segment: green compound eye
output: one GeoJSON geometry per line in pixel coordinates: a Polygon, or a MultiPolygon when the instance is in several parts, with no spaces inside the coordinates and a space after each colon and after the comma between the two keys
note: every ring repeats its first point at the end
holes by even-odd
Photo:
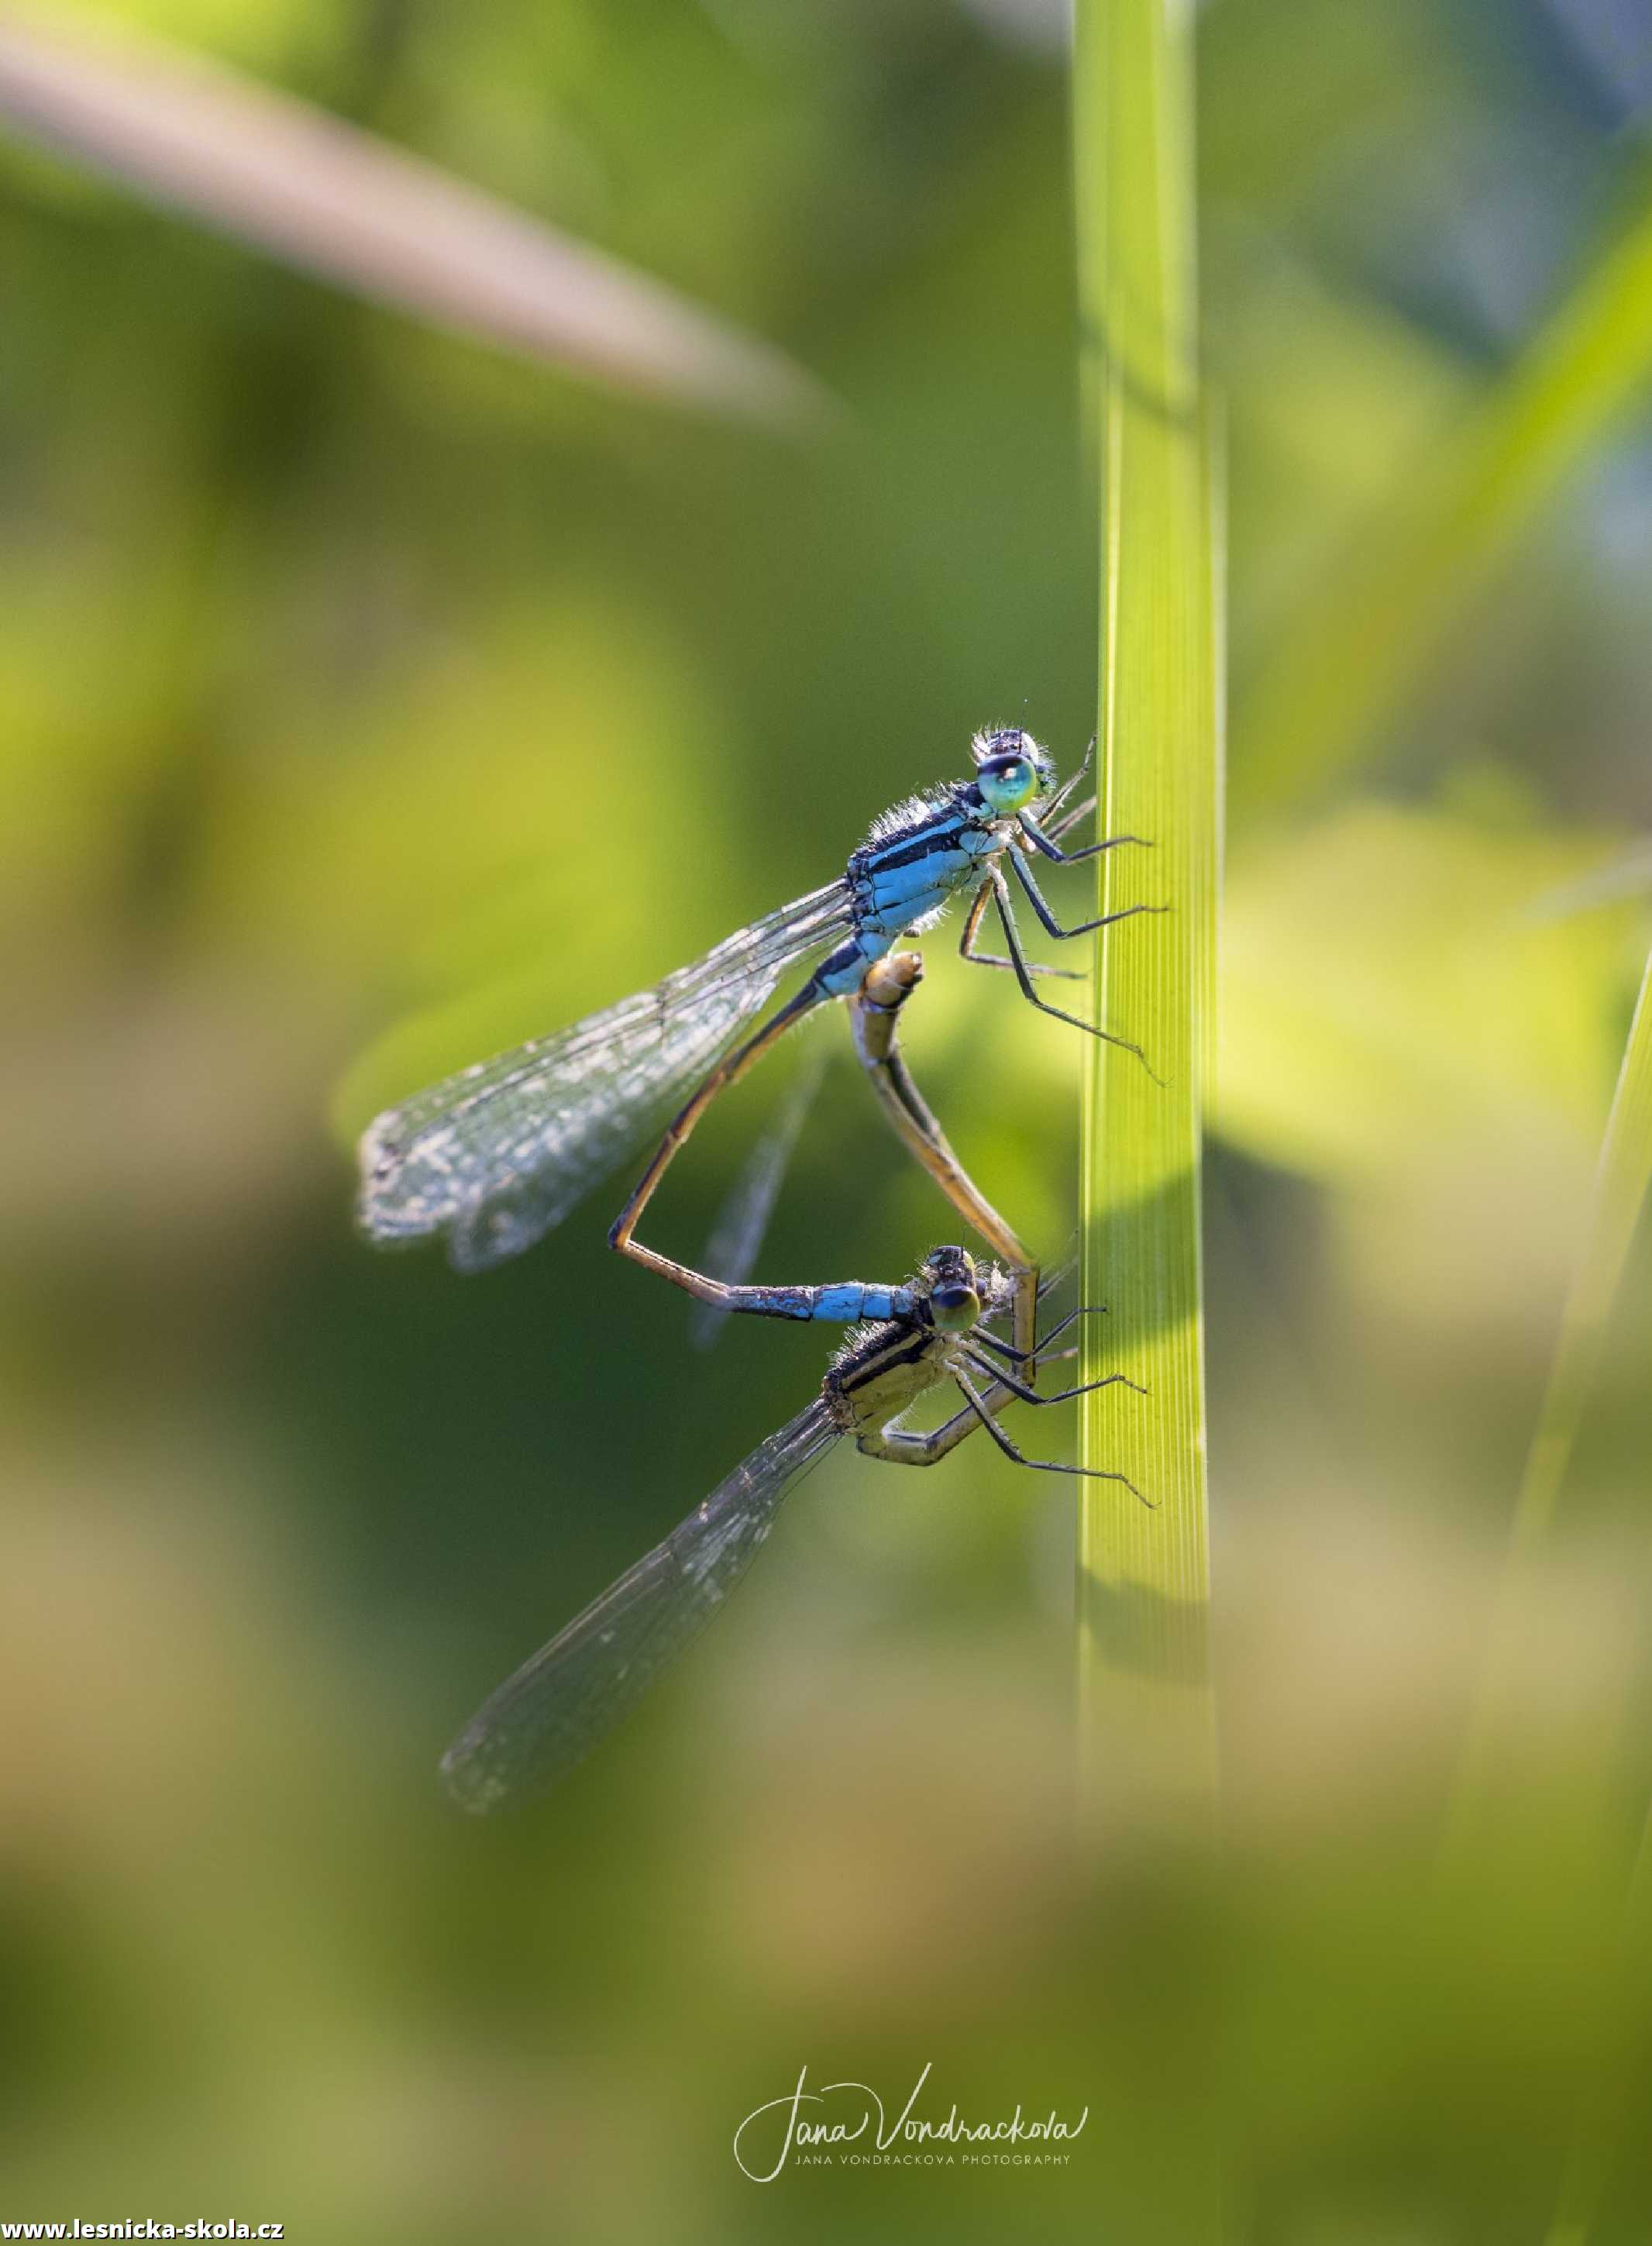
{"type": "Polygon", "coordinates": [[[1019,811],[1037,793],[1038,783],[1037,772],[1029,759],[1015,753],[986,759],[977,771],[976,784],[983,799],[996,813],[1009,816],[1019,811]]]}
{"type": "Polygon", "coordinates": [[[948,1283],[935,1289],[930,1297],[930,1311],[937,1330],[948,1332],[967,1331],[976,1323],[980,1313],[980,1297],[973,1288],[961,1283],[948,1283]]]}

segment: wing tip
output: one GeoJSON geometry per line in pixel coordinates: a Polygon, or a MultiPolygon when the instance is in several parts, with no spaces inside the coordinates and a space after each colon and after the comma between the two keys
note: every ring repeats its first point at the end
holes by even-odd
{"type": "MultiPolygon", "coordinates": [[[[413,1164],[417,1144],[406,1137],[404,1110],[391,1108],[376,1118],[361,1134],[357,1143],[358,1189],[355,1207],[355,1223],[358,1235],[375,1248],[394,1249],[415,1246],[452,1228],[461,1211],[450,1193],[431,1191],[432,1186],[445,1187],[447,1181],[433,1174],[430,1160],[413,1164]]],[[[468,1268],[454,1256],[457,1269],[468,1268]]]]}
{"type": "Polygon", "coordinates": [[[377,1211],[390,1199],[396,1180],[405,1166],[407,1150],[398,1136],[401,1120],[400,1110],[391,1109],[380,1113],[361,1132],[356,1146],[359,1186],[357,1216],[364,1229],[372,1232],[377,1230],[377,1211]]]}
{"type": "Polygon", "coordinates": [[[486,1815],[500,1805],[508,1792],[503,1777],[476,1755],[467,1731],[443,1755],[438,1769],[441,1782],[450,1800],[466,1814],[477,1817],[486,1815]]]}

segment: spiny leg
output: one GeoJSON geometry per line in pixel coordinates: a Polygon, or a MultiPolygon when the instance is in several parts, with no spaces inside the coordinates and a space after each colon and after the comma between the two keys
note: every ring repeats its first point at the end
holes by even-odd
{"type": "Polygon", "coordinates": [[[1015,1462],[1030,1470],[1050,1471],[1078,1477],[1112,1480],[1120,1483],[1145,1503],[1149,1502],[1123,1473],[1057,1462],[1030,1460],[1021,1452],[974,1387],[962,1368],[955,1365],[953,1377],[974,1412],[1002,1451],[1015,1462]]]}
{"type": "MultiPolygon", "coordinates": [[[[967,1436],[978,1431],[982,1423],[972,1407],[966,1405],[929,1434],[911,1433],[902,1430],[884,1430],[876,1442],[858,1436],[858,1446],[868,1454],[891,1459],[896,1462],[926,1464],[945,1455],[967,1436]],[[914,1456],[914,1451],[922,1451],[923,1456],[914,1456]]],[[[1040,1365],[1075,1360],[1080,1352],[1076,1346],[1053,1351],[1047,1346],[1079,1313],[1074,1312],[1046,1337],[1038,1349],[1040,1365]]],[[[999,1385],[996,1367],[993,1373],[994,1385],[988,1390],[985,1400],[994,1412],[1010,1399],[1008,1390],[999,1385]]],[[[976,1328],[974,1339],[984,1339],[982,1329],[976,1328]]]]}
{"type": "MultiPolygon", "coordinates": [[[[1044,1337],[1038,1345],[1038,1355],[1042,1362],[1053,1361],[1050,1345],[1080,1317],[1086,1315],[1107,1315],[1107,1305],[1081,1305],[1070,1312],[1044,1337]]],[[[972,1344],[986,1347],[1012,1363],[1019,1363],[1025,1353],[978,1327],[972,1337],[972,1344]]],[[[1071,1356],[1077,1352],[1071,1350],[1061,1354],[1071,1356]]]]}
{"type": "MultiPolygon", "coordinates": [[[[946,1454],[967,1436],[978,1431],[982,1423],[972,1406],[964,1405],[930,1433],[919,1434],[902,1430],[887,1431],[870,1447],[867,1439],[857,1438],[858,1446],[867,1453],[901,1463],[928,1464],[946,1454]],[[913,1456],[914,1448],[923,1451],[924,1456],[913,1456]]],[[[1040,1350],[1040,1365],[1073,1360],[1079,1355],[1076,1347],[1046,1352],[1040,1350]]],[[[1011,1399],[1008,1390],[996,1384],[986,1394],[988,1407],[995,1412],[1011,1399]]]]}
{"type": "MultiPolygon", "coordinates": [[[[969,962],[1014,972],[1016,963],[1008,957],[982,953],[974,948],[978,928],[994,893],[990,881],[982,882],[972,901],[965,920],[959,946],[960,956],[969,962]]],[[[1028,961],[1027,972],[1038,978],[1086,980],[1087,970],[1065,970],[1047,963],[1028,961]]]]}
{"type": "Polygon", "coordinates": [[[735,1084],[788,1029],[824,1000],[817,986],[812,981],[746,1040],[716,1065],[667,1128],[657,1150],[608,1235],[611,1248],[667,1278],[702,1301],[719,1308],[740,1307],[726,1299],[732,1290],[635,1240],[635,1228],[668,1167],[715,1098],[735,1084]]]}
{"type": "MultiPolygon", "coordinates": [[[[1074,865],[1089,861],[1120,845],[1132,844],[1140,847],[1153,847],[1149,839],[1125,834],[1109,837],[1071,852],[1062,849],[1056,839],[1044,832],[1029,813],[1023,811],[1018,817],[1021,828],[1042,855],[1057,864],[1074,865]]],[[[1057,834],[1067,831],[1064,823],[1057,830],[1057,834]]]]}
{"type": "Polygon", "coordinates": [[[1172,909],[1168,905],[1135,904],[1067,928],[1060,924],[1033,877],[1023,854],[1011,850],[1010,860],[1019,881],[1047,933],[1058,940],[1072,940],[1137,915],[1163,913],[1172,909]]]}
{"type": "Polygon", "coordinates": [[[1008,950],[1023,997],[1040,1011],[1133,1054],[1153,1074],[1140,1047],[1130,1041],[1049,1004],[1037,996],[1021,944],[1007,883],[1000,868],[995,866],[990,869],[989,880],[1008,950]]]}
{"type": "Polygon", "coordinates": [[[1085,817],[1097,809],[1098,799],[1093,793],[1074,809],[1066,809],[1067,800],[1089,771],[1098,744],[1092,734],[1078,766],[1057,789],[1045,808],[1050,824],[1042,833],[1027,812],[1020,814],[1021,823],[1039,849],[1045,854],[1062,863],[1078,863],[1123,841],[1138,842],[1151,847],[1146,839],[1130,836],[1112,837],[1070,854],[1054,847],[1085,817]]]}
{"type": "Polygon", "coordinates": [[[1109,1315],[1108,1306],[1104,1304],[1090,1304],[1078,1306],[1059,1321],[1045,1337],[1046,1344],[1054,1341],[1065,1332],[1082,1317],[1091,1315],[1109,1315]]]}
{"type": "MultiPolygon", "coordinates": [[[[863,1428],[855,1437],[857,1448],[865,1455],[887,1462],[925,1467],[939,1461],[979,1430],[982,1422],[972,1409],[963,1409],[933,1431],[921,1433],[890,1425],[879,1428],[863,1428]]],[[[996,1385],[987,1392],[989,1403],[1006,1394],[996,1385]]]]}
{"type": "MultiPolygon", "coordinates": [[[[1052,1345],[1084,1315],[1107,1315],[1106,1305],[1081,1305],[1066,1314],[1037,1343],[1037,1362],[1040,1366],[1077,1359],[1080,1352],[1076,1344],[1059,1349],[1052,1345]]],[[[1023,1364],[1025,1353],[988,1332],[983,1325],[977,1325],[969,1339],[971,1347],[984,1346],[1012,1363],[1023,1364]]],[[[973,1408],[967,1405],[935,1431],[955,1442],[981,1424],[973,1408]]],[[[987,1367],[995,1384],[987,1395],[989,1408],[995,1412],[1012,1398],[1006,1375],[996,1365],[987,1367]]],[[[1039,1303],[1048,1290],[1059,1283],[1064,1273],[1060,1269],[1041,1277],[1037,1292],[1039,1303]]]]}
{"type": "Polygon", "coordinates": [[[1024,1384],[1019,1378],[968,1349],[962,1353],[975,1369],[994,1381],[1014,1399],[1037,1405],[1046,1405],[1062,1403],[1117,1385],[1124,1385],[1142,1396],[1148,1392],[1145,1386],[1118,1371],[1051,1394],[1040,1394],[1024,1384]]]}
{"type": "Polygon", "coordinates": [[[1057,790],[1049,803],[1048,809],[1052,815],[1061,813],[1068,798],[1083,779],[1090,769],[1097,745],[1097,737],[1092,734],[1079,764],[1057,790]]]}
{"type": "Polygon", "coordinates": [[[1058,841],[1098,808],[1098,799],[1093,793],[1077,806],[1064,811],[1047,830],[1051,838],[1058,841]]]}
{"type": "MultiPolygon", "coordinates": [[[[1136,1057],[1156,1085],[1164,1083],[1147,1060],[1143,1049],[1133,1042],[1054,1006],[1039,997],[1031,980],[1030,965],[1022,950],[1007,885],[1000,869],[994,866],[990,875],[996,903],[1011,960],[1023,996],[1037,1009],[1136,1057]]],[[[1132,908],[1108,919],[1128,917],[1136,911],[1160,909],[1148,907],[1132,908]]]]}

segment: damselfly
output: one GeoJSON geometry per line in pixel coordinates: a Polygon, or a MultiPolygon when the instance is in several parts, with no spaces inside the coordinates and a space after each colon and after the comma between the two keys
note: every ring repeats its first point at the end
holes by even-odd
{"type": "MultiPolygon", "coordinates": [[[[1058,787],[1050,759],[1028,732],[1015,727],[978,734],[973,745],[976,775],[886,813],[839,880],[750,925],[656,986],[553,1034],[464,1070],[379,1116],[362,1138],[360,1223],[373,1241],[391,1245],[445,1233],[451,1261],[462,1270],[486,1268],[523,1250],[561,1220],[600,1179],[637,1150],[695,1083],[609,1235],[615,1248],[708,1300],[698,1275],[635,1239],[635,1227],[665,1170],[710,1104],[804,1016],[833,997],[856,1002],[902,936],[935,922],[956,895],[971,895],[960,949],[976,963],[1011,970],[1032,1005],[1135,1053],[1140,1049],[1041,998],[1016,924],[1005,862],[1051,936],[1068,940],[1152,907],[1136,904],[1068,929],[1059,922],[1031,875],[1030,850],[1063,865],[1079,862],[1135,837],[1117,836],[1069,853],[1039,820],[1061,812],[1085,766],[1058,787]],[[744,1042],[734,1042],[789,968],[824,953],[802,989],[744,1042]],[[996,909],[1008,956],[982,955],[974,941],[987,908],[996,909]]],[[[903,1135],[972,1224],[988,1204],[956,1196],[948,1164],[928,1159],[940,1134],[910,1111],[903,1135]]]]}
{"type": "MultiPolygon", "coordinates": [[[[1121,1373],[1041,1397],[1018,1377],[1023,1352],[985,1329],[1014,1306],[1015,1278],[956,1248],[938,1248],[906,1284],[735,1290],[750,1297],[729,1307],[774,1311],[767,1297],[784,1293],[790,1305],[778,1315],[862,1324],[835,1357],[814,1402],[747,1457],[674,1532],[621,1577],[491,1697],[443,1759],[443,1776],[458,1801],[476,1813],[552,1783],[572,1767],[632,1709],[664,1667],[692,1642],[744,1574],[765,1539],[785,1494],[845,1435],[868,1456],[915,1467],[935,1464],[980,1427],[1021,1467],[1116,1480],[1139,1495],[1124,1474],[1025,1457],[1002,1425],[997,1413],[1010,1399],[1044,1407],[1116,1384],[1134,1387],[1121,1373]],[[918,1433],[898,1424],[918,1399],[950,1380],[963,1394],[964,1408],[931,1433],[918,1433]]],[[[1045,1350],[1083,1314],[1079,1309],[1055,1326],[1041,1344],[1045,1350]]]]}

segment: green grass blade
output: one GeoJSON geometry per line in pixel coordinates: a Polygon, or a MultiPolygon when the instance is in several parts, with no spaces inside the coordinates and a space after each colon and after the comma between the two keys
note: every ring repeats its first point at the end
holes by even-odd
{"type": "Polygon", "coordinates": [[[1108,1303],[1110,1317],[1085,1321],[1085,1378],[1121,1371],[1152,1392],[1140,1399],[1118,1388],[1085,1400],[1081,1456],[1085,1466],[1125,1473],[1149,1505],[1112,1481],[1083,1485],[1080,1541],[1081,1711],[1090,1793],[1117,1806],[1146,1788],[1159,1807],[1213,1830],[1215,1761],[1207,1657],[1208,1571],[1201,1290],[1200,1145],[1211,1053],[1220,808],[1219,694],[1212,487],[1197,396],[1191,12],[1164,0],[1099,0],[1078,7],[1075,76],[1080,303],[1091,356],[1088,394],[1099,413],[1102,543],[1100,751],[1103,832],[1149,838],[1152,849],[1121,847],[1099,859],[1101,911],[1150,901],[1171,909],[1125,921],[1098,939],[1098,1020],[1141,1045],[1155,1074],[1126,1051],[1098,1043],[1084,1097],[1084,1220],[1085,1301],[1108,1303]]]}
{"type": "MultiPolygon", "coordinates": [[[[1493,1657],[1465,1781],[1472,1788],[1480,1785],[1506,1660],[1513,1659],[1523,1584],[1548,1535],[1596,1374],[1609,1317],[1652,1185],[1652,957],[1649,957],[1603,1141],[1589,1223],[1565,1310],[1560,1339],[1516,1508],[1510,1590],[1501,1605],[1493,1657]]],[[[1627,2120],[1629,2050],[1652,1977],[1652,1825],[1650,1816],[1627,1893],[1618,1957],[1616,2025],[1601,2060],[1601,2077],[1583,2100],[1548,2246],[1584,2246],[1627,2120]]]]}
{"type": "MultiPolygon", "coordinates": [[[[1603,1139],[1592,1203],[1515,1511],[1508,1562],[1492,1618],[1485,1657],[1476,1689],[1442,1861],[1446,1898],[1468,1895],[1484,1859],[1500,1773],[1517,1765],[1524,1740],[1507,1718],[1526,1648],[1542,1624],[1543,1562],[1567,1471],[1597,1375],[1609,1319],[1652,1185],[1652,958],[1649,956],[1603,1139]]],[[[1616,2019],[1581,2106],[1557,2210],[1545,2246],[1583,2246],[1619,2144],[1630,2042],[1652,1970],[1652,1848],[1644,1838],[1628,1887],[1620,1942],[1616,2019]]]]}
{"type": "Polygon", "coordinates": [[[1598,1368],[1606,1328],[1652,1182],[1652,963],[1649,957],[1604,1136],[1587,1228],[1563,1314],[1560,1334],[1516,1508],[1513,1538],[1517,1556],[1534,1551],[1549,1529],[1598,1368]]]}
{"type": "MultiPolygon", "coordinates": [[[[1084,1320],[1084,1377],[1123,1372],[1150,1392],[1112,1388],[1084,1399],[1079,1458],[1089,1467],[1126,1474],[1148,1505],[1113,1480],[1080,1483],[1078,1619],[1083,1794],[1092,1821],[1110,1836],[1134,1835],[1206,1882],[1215,1828],[1214,1724],[1207,1665],[1208,1569],[1200,1214],[1201,1126],[1211,1062],[1220,771],[1213,488],[1197,392],[1192,10],[1173,0],[1078,0],[1074,62],[1079,297],[1101,528],[1100,831],[1148,838],[1152,849],[1121,846],[1098,859],[1100,911],[1157,902],[1170,909],[1124,921],[1097,942],[1098,1021],[1142,1045],[1153,1073],[1129,1052],[1097,1043],[1085,1078],[1081,1186],[1084,1301],[1110,1304],[1111,1316],[1084,1320]]],[[[1128,2154],[1110,2179],[1121,2236],[1211,2246],[1221,2236],[1221,2100],[1209,2021],[1180,1985],[1178,1958],[1166,1954],[1155,1971],[1159,2004],[1124,2028],[1133,2057],[1110,2118],[1128,2154]]]]}
{"type": "Polygon", "coordinates": [[[1588,1219],[1561,1319],[1560,1331],[1515,1509],[1508,1562],[1492,1620],[1486,1654],[1474,1697],[1461,1773],[1455,1790],[1445,1856],[1448,1870],[1462,1860],[1485,1808],[1506,1691],[1518,1671],[1526,1635],[1531,1628],[1538,1572],[1597,1372],[1608,1323],[1652,1183],[1652,962],[1648,960],[1606,1127],[1588,1219]]]}
{"type": "Polygon", "coordinates": [[[1652,372],[1652,209],[1649,209],[1585,272],[1485,401],[1441,439],[1384,512],[1299,603],[1292,631],[1277,638],[1270,661],[1252,684],[1236,714],[1234,782],[1247,805],[1288,801],[1317,786],[1355,756],[1412,686],[1464,602],[1568,475],[1644,395],[1652,372]]]}

